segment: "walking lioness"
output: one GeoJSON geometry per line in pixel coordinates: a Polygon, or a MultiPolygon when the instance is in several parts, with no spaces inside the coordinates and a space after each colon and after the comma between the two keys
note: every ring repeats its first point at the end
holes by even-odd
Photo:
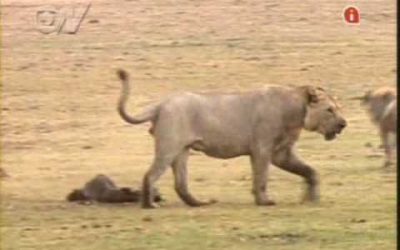
{"type": "Polygon", "coordinates": [[[397,93],[395,88],[382,87],[374,91],[370,91],[366,92],[364,96],[360,98],[362,102],[362,104],[366,106],[372,120],[372,122],[378,126],[381,138],[382,144],[384,148],[386,158],[384,164],[385,167],[391,165],[393,156],[392,153],[392,143],[390,143],[389,136],[391,134],[397,134],[397,93]]]}
{"type": "Polygon", "coordinates": [[[118,105],[119,114],[128,123],[137,124],[149,121],[153,124],[150,130],[155,140],[155,155],[153,163],[145,175],[143,181],[143,191],[142,208],[154,208],[152,189],[154,184],[170,165],[172,167],[175,180],[175,189],[180,198],[187,204],[191,206],[199,206],[212,203],[197,200],[189,193],[187,179],[187,161],[190,149],[204,152],[208,156],[226,159],[246,155],[250,156],[253,175],[253,185],[252,189],[256,205],[271,205],[276,204],[268,197],[267,186],[268,167],[271,163],[284,170],[303,177],[308,185],[305,199],[311,201],[318,201],[319,196],[318,185],[318,177],[316,171],[297,157],[294,151],[294,145],[303,128],[320,133],[328,140],[334,139],[346,126],[346,122],[340,113],[337,103],[324,89],[312,86],[290,87],[272,86],[257,90],[238,94],[200,94],[190,93],[176,94],[154,105],[136,116],[132,116],[126,113],[125,106],[130,92],[129,87],[129,76],[124,70],[118,70],[118,75],[122,83],[122,90],[118,105]]]}

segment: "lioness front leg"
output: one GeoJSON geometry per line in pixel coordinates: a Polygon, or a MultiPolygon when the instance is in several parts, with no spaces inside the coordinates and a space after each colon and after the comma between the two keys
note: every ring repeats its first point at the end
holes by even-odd
{"type": "Polygon", "coordinates": [[[178,195],[187,205],[195,207],[206,205],[213,203],[215,203],[212,201],[208,202],[202,201],[200,201],[193,197],[189,191],[188,187],[187,178],[187,160],[188,158],[189,150],[185,150],[180,154],[178,155],[172,164],[172,167],[175,180],[175,189],[178,195]]]}
{"type": "Polygon", "coordinates": [[[385,153],[385,158],[384,167],[389,167],[392,163],[392,146],[390,145],[389,138],[389,133],[382,128],[381,129],[380,134],[382,143],[385,153]]]}
{"type": "Polygon", "coordinates": [[[252,168],[253,180],[253,185],[252,192],[255,198],[255,203],[258,205],[267,206],[272,205],[276,203],[268,198],[267,190],[267,186],[268,170],[270,162],[269,158],[269,154],[265,153],[260,153],[258,152],[250,156],[252,168]]]}
{"type": "Polygon", "coordinates": [[[302,160],[298,158],[291,148],[289,149],[285,149],[275,153],[271,163],[284,170],[297,175],[302,176],[305,180],[307,184],[307,190],[303,200],[304,201],[319,202],[319,184],[318,175],[316,171],[307,164],[302,161],[302,160]]]}

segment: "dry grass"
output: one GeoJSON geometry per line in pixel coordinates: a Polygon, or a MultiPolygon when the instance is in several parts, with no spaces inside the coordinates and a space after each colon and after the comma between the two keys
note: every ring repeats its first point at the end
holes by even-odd
{"type": "MultiPolygon", "coordinates": [[[[382,153],[375,149],[379,143],[376,131],[357,102],[348,99],[376,86],[395,85],[395,1],[362,1],[357,4],[362,12],[362,25],[354,27],[346,26],[341,19],[341,12],[349,1],[260,1],[223,0],[219,1],[155,1],[135,0],[95,1],[78,34],[74,35],[41,34],[35,29],[34,14],[45,1],[2,0],[2,23],[2,166],[11,176],[2,180],[1,249],[195,249],[345,249],[394,249],[396,245],[395,233],[396,211],[396,169],[382,170],[382,153]],[[191,189],[200,199],[215,198],[220,202],[212,206],[196,209],[186,207],[173,192],[171,172],[162,177],[158,184],[167,201],[161,209],[152,211],[142,210],[136,205],[102,205],[84,206],[66,203],[63,198],[71,190],[98,173],[105,173],[122,185],[139,186],[143,174],[151,162],[153,150],[151,137],[147,134],[148,124],[134,127],[124,124],[114,110],[120,87],[113,71],[119,67],[127,69],[135,82],[133,112],[161,97],[177,91],[224,91],[253,89],[266,84],[316,84],[328,88],[338,96],[350,125],[341,137],[333,142],[325,142],[320,135],[304,133],[298,147],[302,156],[321,173],[322,202],[317,206],[299,204],[303,184],[300,179],[275,168],[271,168],[270,191],[278,206],[265,208],[255,207],[250,192],[250,167],[246,157],[222,161],[194,154],[190,160],[191,189]],[[369,142],[373,147],[364,147],[369,142]]],[[[47,1],[61,6],[68,1],[47,1]]]]}

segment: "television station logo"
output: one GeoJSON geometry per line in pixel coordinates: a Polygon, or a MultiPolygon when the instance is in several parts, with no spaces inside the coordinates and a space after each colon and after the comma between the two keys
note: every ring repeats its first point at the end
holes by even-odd
{"type": "Polygon", "coordinates": [[[44,34],[49,34],[53,33],[62,34],[76,34],[79,30],[79,29],[91,6],[91,2],[87,3],[83,3],[71,5],[57,6],[48,5],[44,6],[40,6],[35,15],[36,27],[38,31],[44,34]]]}

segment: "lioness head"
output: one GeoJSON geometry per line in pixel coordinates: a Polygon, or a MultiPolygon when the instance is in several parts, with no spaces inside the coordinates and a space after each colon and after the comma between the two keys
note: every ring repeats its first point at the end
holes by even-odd
{"type": "Polygon", "coordinates": [[[302,92],[306,99],[307,105],[307,109],[305,118],[304,123],[304,128],[309,131],[314,131],[324,135],[326,140],[333,140],[347,125],[346,121],[341,114],[339,107],[334,98],[327,94],[323,88],[310,86],[302,86],[300,88],[302,92]]]}

